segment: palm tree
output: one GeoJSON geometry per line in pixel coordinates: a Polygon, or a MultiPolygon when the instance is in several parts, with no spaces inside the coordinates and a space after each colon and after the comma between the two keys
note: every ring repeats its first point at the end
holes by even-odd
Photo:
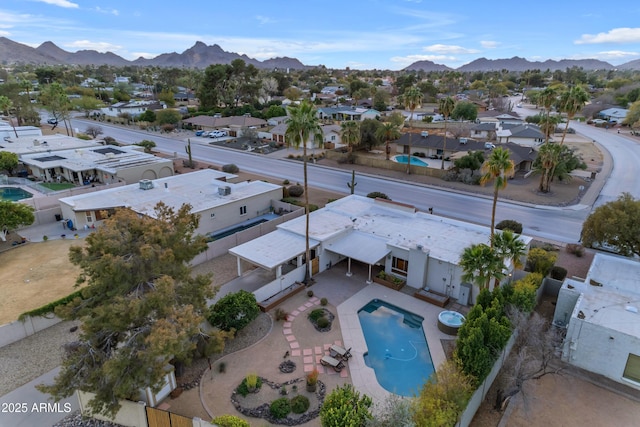
{"type": "MultiPolygon", "coordinates": [[[[546,121],[544,122],[547,126],[551,126],[550,115],[551,109],[553,105],[557,102],[557,92],[555,88],[551,87],[547,87],[541,91],[538,98],[540,103],[546,111],[546,121]]],[[[547,127],[547,132],[545,132],[545,144],[548,144],[550,132],[549,134],[547,127]]]]}
{"type": "Polygon", "coordinates": [[[443,148],[442,158],[441,169],[444,169],[445,153],[446,149],[447,127],[447,119],[449,118],[455,107],[455,100],[449,96],[439,99],[439,112],[443,117],[445,121],[443,148]]]}
{"type": "Polygon", "coordinates": [[[403,95],[403,101],[405,108],[410,110],[411,114],[410,113],[409,124],[410,128],[409,137],[408,151],[407,170],[407,174],[410,174],[411,156],[412,128],[413,113],[417,107],[421,104],[423,97],[422,93],[416,86],[411,86],[406,89],[403,95]]]}
{"type": "Polygon", "coordinates": [[[480,180],[481,186],[494,179],[494,192],[492,208],[491,225],[491,243],[493,246],[493,238],[495,227],[495,217],[498,194],[499,190],[507,186],[508,179],[513,173],[515,167],[514,163],[510,158],[510,151],[499,147],[492,151],[490,155],[481,168],[482,175],[480,180]]]}
{"type": "Polygon", "coordinates": [[[308,283],[311,277],[311,266],[309,238],[309,230],[310,216],[308,192],[307,153],[307,146],[310,142],[314,147],[317,142],[322,141],[323,137],[322,130],[314,107],[308,100],[304,100],[298,105],[290,105],[288,108],[289,117],[287,121],[288,126],[285,135],[286,140],[288,144],[293,144],[297,149],[301,144],[303,148],[303,167],[304,189],[306,218],[305,239],[305,252],[307,267],[305,273],[305,278],[304,282],[308,283]]]}
{"type": "Polygon", "coordinates": [[[522,259],[526,252],[526,244],[521,240],[519,235],[510,230],[507,229],[499,233],[494,234],[492,241],[492,245],[495,253],[502,261],[509,260],[513,266],[514,269],[522,267],[522,259]]]}
{"type": "Polygon", "coordinates": [[[539,191],[547,194],[550,190],[550,184],[561,157],[562,149],[562,145],[556,144],[546,144],[541,146],[538,153],[538,157],[534,163],[538,172],[542,173],[539,187],[539,191]]]}
{"type": "Polygon", "coordinates": [[[361,137],[359,122],[352,120],[341,122],[341,137],[343,143],[347,144],[349,153],[353,152],[353,146],[356,146],[360,143],[361,137]]]}
{"type": "Polygon", "coordinates": [[[474,244],[464,249],[460,259],[459,264],[463,270],[462,281],[469,282],[476,284],[481,289],[488,289],[492,277],[500,281],[504,276],[504,265],[500,257],[486,244],[481,243],[479,244],[474,244]]]}
{"type": "Polygon", "coordinates": [[[392,122],[386,122],[381,125],[376,132],[376,138],[385,140],[386,157],[386,161],[390,159],[390,147],[389,145],[390,141],[396,140],[400,138],[401,134],[398,128],[392,122]]]}
{"type": "Polygon", "coordinates": [[[0,112],[6,112],[7,116],[12,127],[14,131],[16,138],[18,138],[17,129],[16,131],[15,125],[12,119],[11,118],[11,110],[13,107],[13,101],[6,96],[2,95],[1,97],[0,95],[0,112]]]}
{"type": "Polygon", "coordinates": [[[570,122],[577,113],[584,107],[585,103],[589,101],[589,96],[585,90],[580,86],[573,86],[570,90],[563,92],[560,98],[560,110],[566,113],[567,117],[567,122],[562,135],[561,146],[564,142],[565,138],[570,122]]]}

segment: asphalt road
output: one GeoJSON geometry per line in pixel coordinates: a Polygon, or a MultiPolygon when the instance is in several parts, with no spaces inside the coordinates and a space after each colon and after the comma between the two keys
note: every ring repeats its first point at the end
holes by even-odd
{"type": "MultiPolygon", "coordinates": [[[[100,123],[104,130],[104,135],[113,137],[121,143],[131,144],[149,138],[157,144],[156,150],[185,157],[186,138],[191,137],[193,158],[219,165],[235,163],[241,170],[293,182],[303,182],[302,162],[269,157],[211,146],[206,139],[194,137],[191,131],[169,137],[138,130],[125,129],[100,123]]],[[[373,191],[378,191],[391,195],[394,201],[411,204],[424,211],[433,206],[436,213],[456,219],[489,226],[491,216],[491,199],[474,195],[462,194],[416,184],[360,174],[357,178],[356,194],[365,195],[373,191]]],[[[524,225],[524,234],[560,242],[578,242],[582,223],[591,211],[591,206],[577,206],[562,208],[526,205],[509,202],[498,202],[497,217],[517,220],[524,225]]],[[[612,131],[602,131],[586,125],[580,126],[572,124],[578,131],[598,141],[614,156],[616,164],[614,177],[610,179],[598,203],[614,199],[623,191],[629,191],[637,197],[640,193],[640,182],[628,172],[634,170],[629,163],[639,164],[638,145],[612,131]]],[[[346,184],[352,178],[349,172],[309,164],[309,186],[344,193],[348,191],[346,184]]],[[[73,127],[83,130],[89,122],[74,120],[73,127]]]]}

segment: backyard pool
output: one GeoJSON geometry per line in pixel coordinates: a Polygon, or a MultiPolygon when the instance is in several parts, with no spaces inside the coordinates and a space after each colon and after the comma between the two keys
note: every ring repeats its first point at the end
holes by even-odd
{"type": "Polygon", "coordinates": [[[404,396],[412,396],[419,393],[422,386],[434,372],[434,368],[429,349],[422,326],[423,318],[417,315],[380,300],[374,299],[357,312],[368,349],[364,356],[366,365],[374,370],[377,380],[383,388],[390,392],[404,396]]]}
{"type": "Polygon", "coordinates": [[[31,198],[33,197],[33,194],[21,188],[17,187],[0,187],[0,200],[7,201],[17,201],[22,199],[31,198]]]}
{"type": "MultiPolygon", "coordinates": [[[[410,161],[412,165],[424,167],[428,167],[428,163],[427,163],[416,157],[412,156],[410,161]]],[[[408,155],[397,155],[392,158],[395,162],[403,164],[407,164],[408,155]]]]}

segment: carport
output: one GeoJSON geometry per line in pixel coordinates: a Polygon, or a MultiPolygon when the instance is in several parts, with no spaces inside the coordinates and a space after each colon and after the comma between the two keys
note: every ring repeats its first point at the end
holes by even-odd
{"type": "Polygon", "coordinates": [[[372,283],[372,266],[378,263],[391,253],[387,245],[387,240],[357,231],[353,231],[344,237],[326,246],[326,250],[348,258],[348,269],[346,275],[351,277],[351,260],[353,259],[368,265],[368,278],[367,283],[372,283]]]}

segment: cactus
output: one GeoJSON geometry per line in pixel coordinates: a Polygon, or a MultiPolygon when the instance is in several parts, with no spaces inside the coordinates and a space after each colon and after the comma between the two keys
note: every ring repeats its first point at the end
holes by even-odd
{"type": "Polygon", "coordinates": [[[352,170],[352,175],[351,182],[349,183],[347,183],[347,185],[350,189],[351,190],[351,194],[353,195],[355,190],[355,186],[358,184],[355,181],[355,170],[352,170]]]}
{"type": "Polygon", "coordinates": [[[189,167],[193,168],[192,154],[191,147],[190,139],[189,137],[187,146],[185,148],[186,153],[188,154],[189,162],[189,167]]]}

